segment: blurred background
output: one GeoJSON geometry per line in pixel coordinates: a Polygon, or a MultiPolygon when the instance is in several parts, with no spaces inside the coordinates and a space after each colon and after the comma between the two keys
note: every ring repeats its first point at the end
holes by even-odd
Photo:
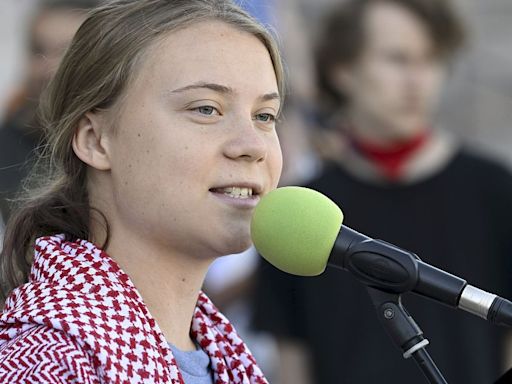
{"type": "MultiPolygon", "coordinates": [[[[469,44],[461,54],[445,89],[445,95],[440,118],[445,124],[447,128],[461,134],[465,140],[512,163],[512,152],[510,148],[512,141],[512,130],[509,126],[512,116],[512,78],[509,73],[512,66],[512,40],[510,40],[512,11],[512,2],[505,0],[456,0],[457,9],[463,17],[470,36],[469,44]]],[[[0,118],[5,115],[8,101],[19,88],[26,72],[28,25],[35,11],[38,0],[3,0],[0,6],[0,47],[2,47],[2,59],[0,63],[0,118]]],[[[326,8],[342,0],[274,0],[274,2],[262,1],[263,8],[272,7],[268,21],[288,33],[281,39],[284,47],[302,45],[301,49],[308,49],[308,42],[313,41],[319,28],[319,22],[326,8]]],[[[298,60],[288,62],[291,74],[298,72],[294,66],[300,67],[301,74],[306,70],[302,67],[309,65],[298,60]]],[[[296,53],[296,55],[308,57],[306,52],[296,53]]],[[[254,9],[261,9],[262,5],[253,5],[254,9]]]]}
{"type": "MultiPolygon", "coordinates": [[[[449,66],[448,75],[443,81],[441,101],[430,123],[452,134],[467,147],[502,164],[508,169],[512,164],[512,41],[512,2],[508,0],[455,0],[454,5],[464,24],[467,35],[465,43],[449,66]]],[[[314,52],[325,24],[325,18],[333,7],[342,4],[345,0],[241,0],[241,4],[276,33],[284,52],[290,84],[290,89],[279,132],[285,158],[285,167],[282,184],[306,184],[322,173],[323,166],[330,153],[343,150],[343,142],[338,146],[327,133],[317,105],[318,88],[315,71],[314,52]]],[[[0,7],[0,45],[2,52],[0,63],[0,122],[0,131],[13,121],[27,125],[30,129],[37,127],[32,115],[42,81],[52,74],[64,49],[69,34],[78,26],[83,14],[60,14],[58,19],[41,20],[40,0],[2,0],[0,7]],[[19,119],[19,111],[23,111],[21,123],[19,119]]],[[[315,373],[313,349],[301,342],[292,347],[279,341],[282,334],[254,319],[262,317],[254,312],[267,310],[259,304],[256,291],[261,283],[261,267],[259,259],[253,249],[243,254],[224,257],[214,264],[205,284],[206,290],[233,321],[256,355],[273,384],[306,383],[335,384],[334,379],[322,378],[315,373]],[[308,378],[298,368],[311,365],[308,378]]],[[[7,159],[6,141],[0,144],[0,160],[0,188],[4,176],[8,173],[18,181],[25,173],[30,162],[30,154],[37,145],[38,135],[25,132],[31,139],[7,159]]],[[[501,368],[509,366],[506,353],[500,353],[501,368]]],[[[3,220],[7,220],[9,208],[5,208],[0,219],[0,237],[3,220]]],[[[376,319],[373,326],[383,333],[376,319]]],[[[293,327],[293,320],[283,327],[293,327]]],[[[370,381],[352,381],[356,384],[370,381]]],[[[0,139],[7,137],[0,132],[0,139]]]]}

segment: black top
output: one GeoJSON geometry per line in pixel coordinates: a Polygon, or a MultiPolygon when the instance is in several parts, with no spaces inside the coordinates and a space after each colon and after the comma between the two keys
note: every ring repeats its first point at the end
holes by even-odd
{"type": "MultiPolygon", "coordinates": [[[[345,216],[344,224],[370,236],[382,239],[418,254],[422,260],[466,279],[470,284],[512,299],[512,270],[508,262],[512,255],[512,176],[505,167],[461,150],[440,173],[413,185],[376,185],[361,181],[334,165],[329,166],[319,178],[308,186],[327,195],[343,209],[345,216]]],[[[259,284],[255,297],[255,326],[280,336],[298,338],[306,342],[312,353],[316,384],[381,384],[420,383],[425,380],[412,359],[404,360],[380,324],[365,288],[346,272],[328,269],[320,277],[304,278],[284,274],[263,261],[258,273],[259,284]]],[[[504,331],[479,318],[413,295],[404,295],[404,305],[420,326],[431,343],[428,349],[449,383],[484,384],[493,382],[501,373],[501,343],[504,331]]]]}

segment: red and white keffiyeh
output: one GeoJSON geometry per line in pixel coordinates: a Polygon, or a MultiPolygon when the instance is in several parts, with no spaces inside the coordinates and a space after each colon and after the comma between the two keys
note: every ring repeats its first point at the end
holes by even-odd
{"type": "MultiPolygon", "coordinates": [[[[108,383],[152,383],[183,384],[183,380],[171,351],[162,333],[127,274],[104,252],[88,241],[67,242],[62,235],[38,238],[35,245],[35,255],[29,281],[12,292],[0,317],[0,383],[50,383],[54,384],[83,383],[91,384],[108,383]]],[[[191,334],[210,357],[216,384],[227,383],[262,384],[267,382],[250,352],[227,319],[217,310],[204,293],[200,293],[191,328],[191,334]]]]}

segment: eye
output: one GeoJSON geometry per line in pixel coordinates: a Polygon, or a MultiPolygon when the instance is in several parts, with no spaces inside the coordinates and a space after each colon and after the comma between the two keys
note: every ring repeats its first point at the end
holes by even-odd
{"type": "Polygon", "coordinates": [[[273,114],[267,113],[261,113],[256,115],[255,119],[261,122],[268,123],[270,123],[275,122],[276,118],[273,114]]]}
{"type": "Polygon", "coordinates": [[[193,108],[192,111],[195,111],[202,115],[211,116],[216,115],[220,115],[220,113],[217,108],[216,108],[212,106],[198,106],[200,107],[193,108]]]}

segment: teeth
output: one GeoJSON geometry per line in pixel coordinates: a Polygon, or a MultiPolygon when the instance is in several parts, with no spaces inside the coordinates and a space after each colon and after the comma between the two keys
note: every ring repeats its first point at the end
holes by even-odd
{"type": "Polygon", "coordinates": [[[236,198],[246,199],[252,196],[253,192],[252,188],[251,188],[250,188],[228,187],[221,190],[223,193],[231,197],[236,198]]]}

